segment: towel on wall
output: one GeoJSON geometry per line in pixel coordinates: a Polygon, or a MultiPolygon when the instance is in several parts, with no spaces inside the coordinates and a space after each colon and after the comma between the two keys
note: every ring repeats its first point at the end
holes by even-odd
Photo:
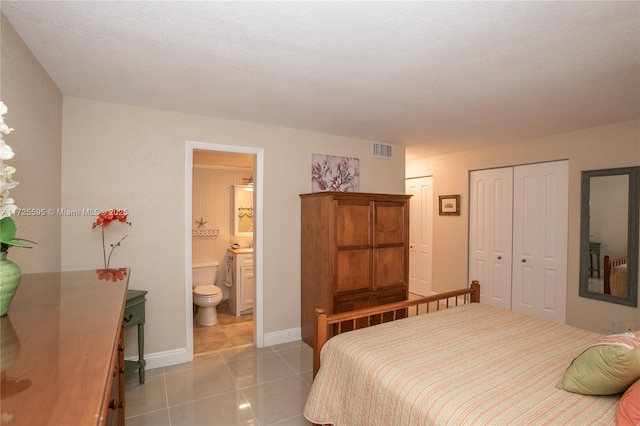
{"type": "Polygon", "coordinates": [[[224,283],[226,287],[232,287],[233,285],[233,258],[229,255],[227,261],[225,278],[224,283]]]}

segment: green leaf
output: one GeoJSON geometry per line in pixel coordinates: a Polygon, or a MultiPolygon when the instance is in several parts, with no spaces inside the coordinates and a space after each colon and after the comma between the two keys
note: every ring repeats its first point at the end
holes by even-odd
{"type": "Polygon", "coordinates": [[[17,239],[14,238],[17,232],[17,227],[11,217],[5,217],[0,220],[0,251],[6,251],[9,246],[21,247],[25,248],[29,247],[17,239]]]}
{"type": "Polygon", "coordinates": [[[8,217],[0,219],[0,243],[4,244],[13,245],[13,240],[14,241],[17,230],[15,223],[12,218],[8,217]]]}

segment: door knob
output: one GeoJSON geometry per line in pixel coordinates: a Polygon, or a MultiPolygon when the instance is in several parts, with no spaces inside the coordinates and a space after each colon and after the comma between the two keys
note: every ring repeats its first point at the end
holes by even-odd
{"type": "Polygon", "coordinates": [[[526,263],[526,259],[522,259],[521,262],[526,263]]]}
{"type": "Polygon", "coordinates": [[[502,259],[502,256],[498,256],[497,259],[500,260],[502,259]]]}

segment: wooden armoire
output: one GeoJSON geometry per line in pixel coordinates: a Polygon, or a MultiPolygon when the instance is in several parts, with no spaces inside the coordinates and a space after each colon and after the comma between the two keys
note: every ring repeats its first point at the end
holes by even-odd
{"type": "Polygon", "coordinates": [[[344,312],[389,303],[406,300],[408,296],[409,214],[409,195],[401,194],[396,195],[346,192],[322,192],[301,195],[301,301],[302,339],[312,347],[315,337],[315,308],[322,308],[329,313],[344,312]]]}

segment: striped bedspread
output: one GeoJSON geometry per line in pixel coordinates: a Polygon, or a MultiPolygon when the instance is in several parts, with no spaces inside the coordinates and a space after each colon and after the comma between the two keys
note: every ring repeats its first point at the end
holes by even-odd
{"type": "Polygon", "coordinates": [[[472,304],[383,324],[339,335],[329,340],[321,352],[321,367],[311,389],[304,411],[305,417],[313,423],[343,425],[428,425],[433,424],[466,425],[557,425],[615,424],[615,411],[620,396],[584,396],[556,389],[555,385],[568,365],[592,341],[600,336],[596,333],[480,304],[472,304]]]}

